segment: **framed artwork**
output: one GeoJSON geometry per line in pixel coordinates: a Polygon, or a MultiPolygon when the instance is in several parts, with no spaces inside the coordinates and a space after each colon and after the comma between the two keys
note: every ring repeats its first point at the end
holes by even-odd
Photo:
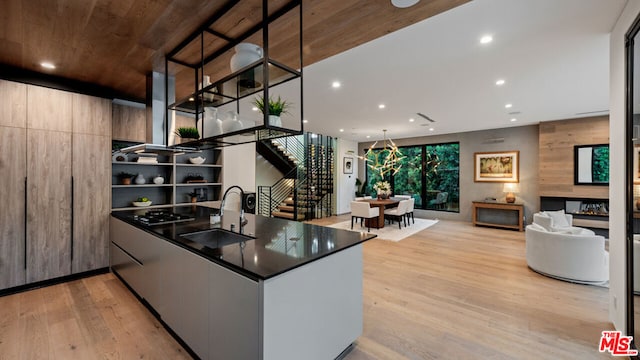
{"type": "Polygon", "coordinates": [[[633,156],[633,183],[636,184],[640,184],[640,145],[635,145],[633,151],[634,151],[633,156]]]}
{"type": "Polygon", "coordinates": [[[352,174],[353,172],[353,158],[351,157],[344,157],[343,162],[343,173],[346,174],[352,174]]]}
{"type": "Polygon", "coordinates": [[[474,153],[474,182],[519,182],[519,151],[505,151],[503,152],[478,152],[474,153]]]}

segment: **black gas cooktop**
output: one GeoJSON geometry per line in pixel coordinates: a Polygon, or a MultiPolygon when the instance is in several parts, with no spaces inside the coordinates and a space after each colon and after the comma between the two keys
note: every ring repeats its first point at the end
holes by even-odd
{"type": "Polygon", "coordinates": [[[182,222],[195,220],[195,217],[188,215],[175,213],[168,210],[158,209],[148,211],[143,215],[138,215],[134,216],[134,220],[147,225],[157,225],[162,224],[182,222]]]}

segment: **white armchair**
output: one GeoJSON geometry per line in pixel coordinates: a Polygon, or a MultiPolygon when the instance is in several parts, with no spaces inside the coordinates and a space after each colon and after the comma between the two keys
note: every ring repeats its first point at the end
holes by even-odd
{"type": "Polygon", "coordinates": [[[398,221],[399,228],[401,228],[401,220],[404,220],[404,224],[406,227],[406,222],[405,215],[408,208],[410,204],[410,200],[401,200],[397,207],[385,210],[384,213],[385,218],[393,219],[398,221]]]}
{"type": "Polygon", "coordinates": [[[586,284],[599,284],[606,283],[609,279],[609,255],[605,248],[605,240],[603,236],[595,235],[590,230],[578,228],[556,231],[549,231],[537,223],[526,226],[526,258],[528,266],[533,270],[544,275],[567,281],[586,284]],[[586,230],[578,233],[575,229],[586,230]]]}
{"type": "MultiPolygon", "coordinates": [[[[369,202],[355,201],[351,201],[351,230],[353,227],[354,219],[360,219],[361,223],[361,227],[364,219],[371,219],[375,218],[376,226],[379,226],[378,221],[380,213],[380,207],[370,207],[369,202]]],[[[370,226],[368,226],[368,231],[370,231],[370,226]]],[[[372,223],[369,221],[369,225],[372,223]]]]}

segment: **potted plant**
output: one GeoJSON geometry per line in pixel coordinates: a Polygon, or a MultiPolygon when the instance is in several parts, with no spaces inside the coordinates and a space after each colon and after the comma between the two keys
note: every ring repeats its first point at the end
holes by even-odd
{"type": "Polygon", "coordinates": [[[192,141],[196,140],[200,138],[198,129],[195,127],[180,127],[174,131],[175,135],[181,138],[181,143],[192,141]]]}
{"type": "Polygon", "coordinates": [[[186,195],[190,197],[191,204],[192,203],[196,203],[198,199],[198,194],[194,191],[191,192],[186,195]]]}
{"type": "Polygon", "coordinates": [[[122,185],[130,185],[133,177],[137,175],[125,172],[121,172],[117,175],[122,185]]]}
{"type": "Polygon", "coordinates": [[[380,181],[375,184],[374,184],[373,188],[377,191],[378,198],[380,199],[384,199],[388,198],[391,194],[391,191],[389,182],[385,181],[380,181]]]}
{"type": "MultiPolygon", "coordinates": [[[[268,106],[269,120],[269,124],[272,126],[282,126],[280,115],[283,114],[287,114],[289,109],[291,108],[291,103],[287,102],[286,100],[282,100],[280,96],[275,101],[271,96],[269,99],[267,106],[268,106]]],[[[258,109],[261,113],[265,114],[265,102],[264,97],[260,96],[260,97],[255,98],[253,103],[258,109]]]]}

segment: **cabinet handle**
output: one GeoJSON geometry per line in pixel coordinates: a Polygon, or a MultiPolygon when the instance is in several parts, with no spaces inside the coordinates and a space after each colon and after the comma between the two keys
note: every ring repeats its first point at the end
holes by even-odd
{"type": "Polygon", "coordinates": [[[27,268],[27,233],[27,220],[28,212],[27,208],[28,200],[28,192],[27,185],[28,187],[27,177],[25,177],[24,180],[24,255],[24,260],[23,258],[24,264],[23,263],[25,271],[27,268]]]}
{"type": "Polygon", "coordinates": [[[70,233],[70,257],[71,261],[70,263],[71,273],[73,273],[73,269],[74,247],[74,178],[72,175],[71,180],[71,213],[70,228],[71,226],[70,233]]]}

